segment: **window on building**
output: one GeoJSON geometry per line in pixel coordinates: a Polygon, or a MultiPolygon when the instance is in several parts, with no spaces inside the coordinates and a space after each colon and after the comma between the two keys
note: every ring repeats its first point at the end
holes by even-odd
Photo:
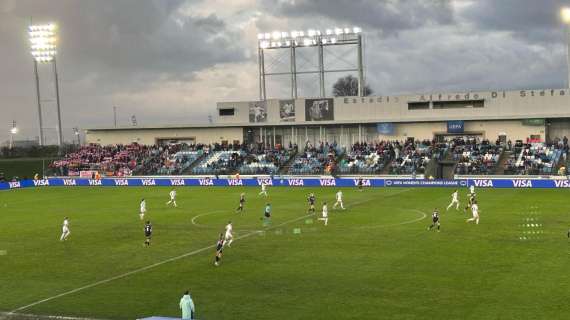
{"type": "Polygon", "coordinates": [[[429,102],[412,102],[408,103],[408,110],[425,110],[429,109],[429,102]]]}
{"type": "Polygon", "coordinates": [[[234,116],[235,112],[235,109],[233,108],[222,108],[224,109],[219,109],[219,116],[234,116]]]}
{"type": "Polygon", "coordinates": [[[466,108],[483,108],[484,106],[484,100],[464,100],[462,101],[434,101],[433,104],[433,109],[445,109],[466,108]]]}

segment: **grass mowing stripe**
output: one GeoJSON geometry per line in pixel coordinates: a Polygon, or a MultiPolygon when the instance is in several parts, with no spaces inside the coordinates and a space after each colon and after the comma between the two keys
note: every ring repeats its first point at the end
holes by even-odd
{"type": "MultiPolygon", "coordinates": [[[[18,308],[11,311],[7,314],[12,314],[49,301],[75,293],[103,284],[127,277],[153,268],[197,254],[210,249],[215,248],[216,244],[205,247],[189,252],[185,254],[170,258],[144,267],[119,275],[103,280],[72,290],[44,299],[32,303],[18,308]]],[[[268,230],[286,225],[306,218],[313,215],[310,214],[292,219],[266,229],[268,230]]],[[[243,239],[263,231],[265,230],[258,230],[235,238],[234,240],[238,240],[243,239]]]]}

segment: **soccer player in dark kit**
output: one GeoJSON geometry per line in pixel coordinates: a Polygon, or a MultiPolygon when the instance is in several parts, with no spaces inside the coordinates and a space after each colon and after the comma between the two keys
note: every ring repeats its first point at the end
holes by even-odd
{"type": "Polygon", "coordinates": [[[237,207],[236,212],[243,212],[245,200],[245,193],[241,193],[240,196],[238,209],[237,207]]]}
{"type": "Polygon", "coordinates": [[[440,228],[439,213],[437,209],[438,208],[435,208],[432,214],[432,223],[428,228],[428,230],[432,230],[435,227],[437,227],[437,231],[440,232],[440,228]]]}
{"type": "Polygon", "coordinates": [[[308,203],[309,203],[309,207],[307,213],[311,213],[314,214],[315,212],[315,206],[316,198],[314,194],[315,193],[310,193],[307,199],[308,203]]]}
{"type": "Polygon", "coordinates": [[[150,246],[152,234],[152,226],[150,222],[151,221],[147,221],[144,227],[145,238],[145,246],[150,246]]]}
{"type": "Polygon", "coordinates": [[[222,257],[224,244],[224,234],[222,233],[220,233],[219,240],[217,241],[216,248],[216,252],[214,264],[215,266],[219,266],[222,257]]]}

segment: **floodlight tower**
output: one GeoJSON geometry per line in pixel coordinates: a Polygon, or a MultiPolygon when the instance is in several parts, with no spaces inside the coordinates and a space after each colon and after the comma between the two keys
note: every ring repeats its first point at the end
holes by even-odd
{"type": "Polygon", "coordinates": [[[301,74],[319,74],[319,93],[321,97],[325,97],[325,74],[329,73],[348,72],[358,72],[358,96],[364,96],[364,76],[362,42],[362,30],[356,26],[352,28],[338,28],[328,29],[323,32],[319,30],[310,29],[306,31],[297,31],[285,32],[275,31],[271,33],[262,33],[258,34],[258,56],[259,78],[259,94],[260,100],[267,100],[266,81],[269,76],[291,75],[291,98],[295,99],[298,95],[297,76],[301,74]],[[324,62],[324,48],[330,46],[347,46],[349,45],[356,46],[356,53],[357,59],[355,68],[331,69],[327,69],[324,62]],[[290,71],[282,72],[266,72],[265,53],[266,50],[290,50],[290,71]],[[318,59],[318,70],[298,70],[296,59],[296,50],[301,47],[313,47],[317,49],[318,59]]]}
{"type": "Polygon", "coordinates": [[[18,133],[18,129],[16,125],[16,121],[14,120],[13,120],[11,129],[10,130],[10,137],[9,148],[10,150],[13,148],[14,136],[14,135],[18,133]]]}
{"type": "Polygon", "coordinates": [[[37,100],[38,108],[39,130],[39,144],[44,145],[43,125],[42,120],[41,99],[39,83],[38,68],[38,64],[52,64],[54,76],[57,111],[58,127],[58,145],[62,147],[63,141],[62,126],[60,105],[59,86],[56,58],[56,34],[57,28],[55,24],[51,23],[50,24],[40,25],[31,25],[28,29],[31,46],[31,53],[33,57],[37,100]]]}
{"type": "Polygon", "coordinates": [[[563,23],[564,22],[565,26],[565,30],[564,32],[565,36],[566,48],[567,68],[568,78],[567,87],[570,88],[570,7],[564,7],[566,8],[562,8],[560,12],[563,23]]]}

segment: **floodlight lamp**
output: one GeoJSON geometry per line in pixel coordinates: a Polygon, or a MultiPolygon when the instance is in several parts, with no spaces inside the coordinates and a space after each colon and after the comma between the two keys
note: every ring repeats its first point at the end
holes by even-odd
{"type": "Polygon", "coordinates": [[[570,7],[566,7],[562,9],[561,10],[561,15],[562,21],[566,24],[570,24],[570,7]]]}
{"type": "Polygon", "coordinates": [[[348,28],[344,28],[344,33],[347,34],[351,33],[351,30],[348,28]]]}
{"type": "Polygon", "coordinates": [[[18,129],[17,127],[13,127],[12,129],[11,127],[10,133],[13,134],[17,134],[18,130],[18,129]]]}
{"type": "Polygon", "coordinates": [[[49,24],[45,25],[33,25],[28,27],[31,46],[31,53],[34,58],[36,62],[49,62],[53,60],[56,53],[56,33],[55,35],[56,25],[54,24],[49,24]]]}
{"type": "Polygon", "coordinates": [[[353,29],[353,33],[357,34],[362,32],[362,29],[358,27],[354,27],[353,29]]]}

